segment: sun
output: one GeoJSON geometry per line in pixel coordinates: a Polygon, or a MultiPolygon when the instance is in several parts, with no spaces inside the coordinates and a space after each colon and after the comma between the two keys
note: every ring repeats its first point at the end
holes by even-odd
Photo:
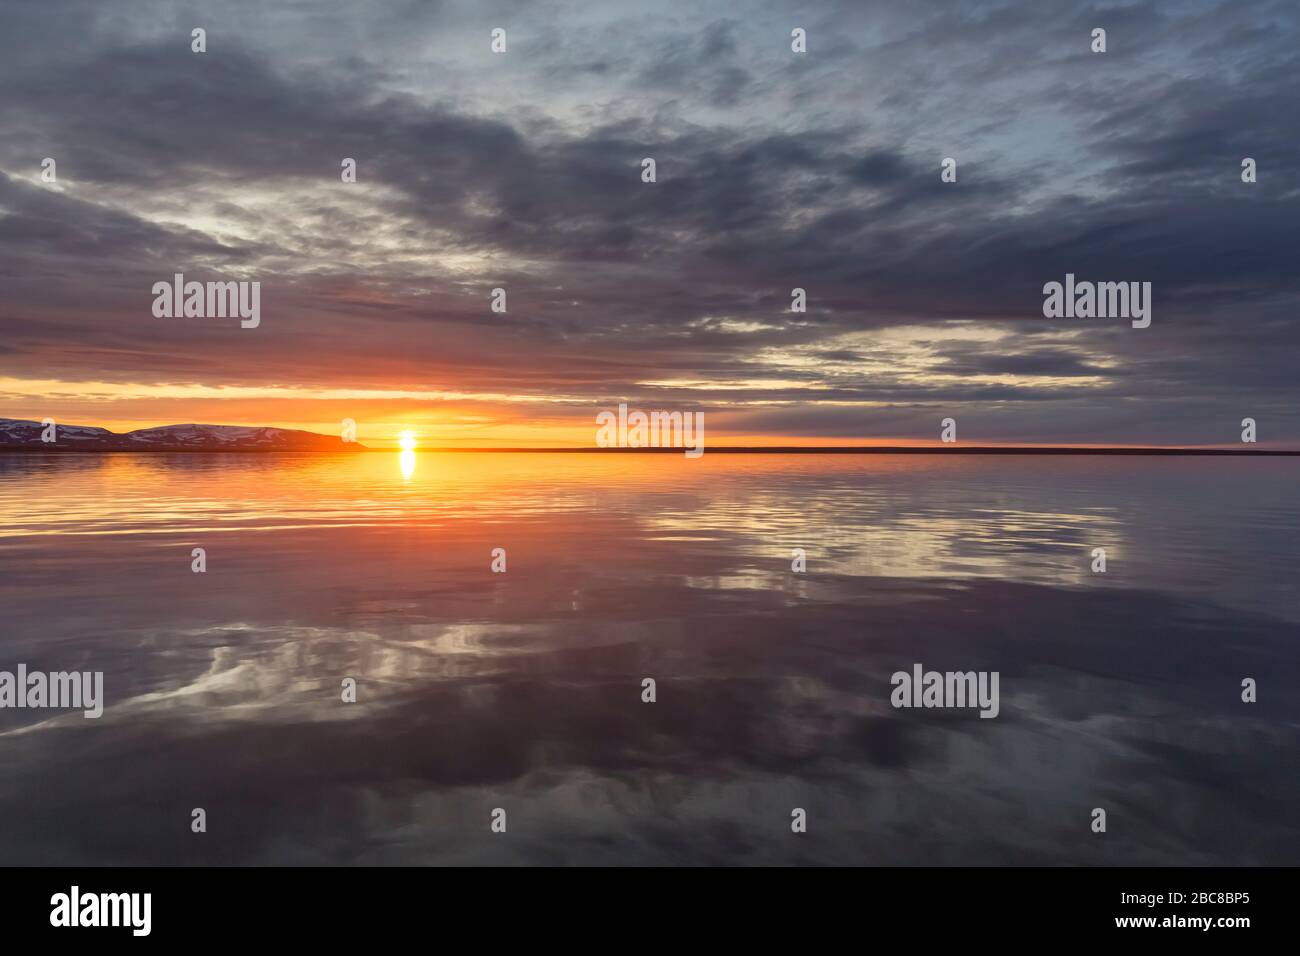
{"type": "Polygon", "coordinates": [[[399,433],[399,447],[405,451],[411,451],[415,449],[417,445],[415,433],[410,430],[404,430],[399,433]]]}

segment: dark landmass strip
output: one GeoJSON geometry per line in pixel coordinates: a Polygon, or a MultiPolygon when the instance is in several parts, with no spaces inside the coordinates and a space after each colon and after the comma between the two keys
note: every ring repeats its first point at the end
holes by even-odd
{"type": "Polygon", "coordinates": [[[0,452],[59,454],[82,452],[341,452],[366,450],[364,446],[334,437],[298,430],[262,427],[190,424],[162,426],[119,434],[100,427],[54,424],[53,443],[42,440],[48,428],[41,422],[0,418],[0,452]]]}

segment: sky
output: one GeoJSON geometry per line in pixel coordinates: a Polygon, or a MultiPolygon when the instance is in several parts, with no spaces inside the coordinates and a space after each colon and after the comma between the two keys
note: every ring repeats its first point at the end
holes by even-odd
{"type": "Polygon", "coordinates": [[[570,2],[47,2],[0,6],[0,416],[127,429],[182,422],[275,425],[335,434],[350,417],[362,442],[384,445],[411,428],[425,445],[592,445],[601,409],[703,411],[712,444],[935,442],[947,416],[966,443],[1233,444],[1254,417],[1261,445],[1300,445],[1300,214],[1300,3],[1019,1],[966,3],[570,2]],[[1082,280],[1152,283],[1151,326],[1139,330],[1124,319],[1043,318],[1044,285],[1070,273],[1082,280]],[[180,272],[189,280],[261,282],[261,324],[247,329],[231,318],[154,316],[152,286],[180,272]],[[490,310],[493,288],[506,289],[506,313],[490,310]],[[791,311],[793,288],[806,289],[807,312],[791,311]],[[191,52],[193,28],[206,30],[206,53],[191,52]],[[342,159],[356,159],[356,183],[342,182],[342,159]],[[791,51],[793,29],[806,30],[807,53],[791,51]],[[1257,182],[1242,182],[1244,157],[1256,160],[1257,182]],[[506,30],[506,52],[492,52],[492,29],[506,30]],[[1106,53],[1091,52],[1096,27],[1106,29],[1106,53]],[[956,160],[956,182],[941,181],[943,159],[956,160]],[[643,158],[655,159],[656,182],[642,182],[643,158]],[[43,158],[56,160],[56,181],[42,181],[43,158]]]}

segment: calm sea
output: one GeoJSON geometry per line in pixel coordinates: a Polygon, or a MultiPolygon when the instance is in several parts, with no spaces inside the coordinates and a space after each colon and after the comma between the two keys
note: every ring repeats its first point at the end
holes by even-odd
{"type": "Polygon", "coordinates": [[[1298,460],[844,456],[441,454],[0,456],[0,670],[103,671],[105,710],[97,721],[69,711],[0,709],[0,864],[1295,864],[1300,863],[1300,512],[1298,460]],[[1001,712],[893,709],[889,675],[919,663],[926,669],[998,671],[1001,712]],[[1258,702],[1242,703],[1242,679],[1257,681],[1258,702]],[[1107,832],[1091,832],[1093,808],[1107,810],[1107,832]],[[807,811],[807,833],[791,832],[793,809],[807,811]],[[193,548],[206,550],[206,573],[192,572],[193,548]],[[207,832],[191,832],[193,809],[205,810],[207,832]],[[1106,573],[1092,571],[1094,548],[1106,549],[1106,573]],[[356,703],[340,700],[346,678],[356,680],[356,703]],[[494,809],[505,810],[506,833],[490,830],[494,809]],[[806,572],[791,571],[794,548],[806,552],[806,572]],[[654,678],[656,701],[642,702],[643,679],[654,678]],[[504,549],[505,573],[491,571],[496,548],[504,549]]]}

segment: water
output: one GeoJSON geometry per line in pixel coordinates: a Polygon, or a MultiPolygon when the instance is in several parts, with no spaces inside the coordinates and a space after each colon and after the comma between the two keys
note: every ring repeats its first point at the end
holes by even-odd
{"type": "Polygon", "coordinates": [[[1300,862],[1298,461],[1284,460],[821,456],[449,454],[0,456],[0,670],[103,670],[107,706],[98,721],[70,712],[0,709],[0,864],[531,864],[1294,864],[1300,862]],[[1000,671],[1001,714],[892,709],[889,675],[919,662],[928,669],[1000,671]],[[1259,681],[1259,703],[1241,703],[1241,678],[1259,681]],[[1091,573],[1092,548],[1107,548],[1107,574],[1091,573]],[[1090,832],[1092,808],[1107,809],[1107,833],[1090,832]],[[790,832],[794,807],[808,811],[808,833],[790,832]],[[191,573],[192,548],[206,548],[207,573],[191,573]],[[791,549],[807,550],[807,573],[791,572],[791,549]],[[492,549],[506,548],[507,573],[491,573],[492,549]],[[194,807],[207,811],[208,832],[190,832],[194,807]],[[657,680],[657,702],[641,702],[642,678],[657,680]],[[339,700],[345,677],[357,680],[358,702],[339,700]],[[507,810],[506,834],[488,829],[496,807],[507,810]]]}

